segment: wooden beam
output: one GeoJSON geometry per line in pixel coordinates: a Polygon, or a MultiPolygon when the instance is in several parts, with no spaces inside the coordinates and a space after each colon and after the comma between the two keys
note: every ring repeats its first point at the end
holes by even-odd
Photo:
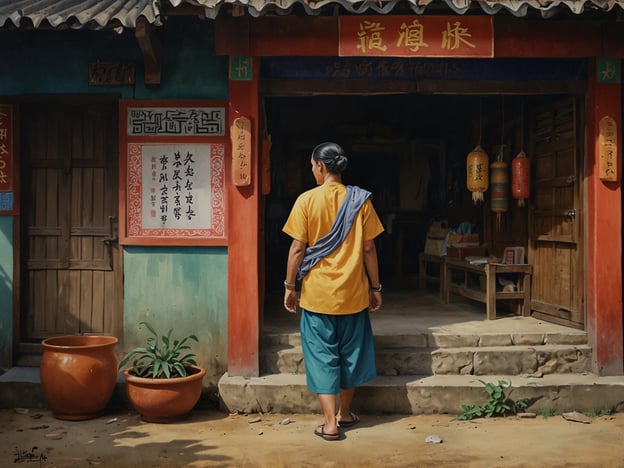
{"type": "Polygon", "coordinates": [[[260,369],[259,359],[261,328],[261,297],[260,284],[264,271],[260,263],[261,223],[259,208],[261,195],[260,193],[259,118],[260,113],[258,88],[259,78],[259,60],[254,59],[252,63],[252,79],[229,81],[229,110],[228,121],[230,128],[237,117],[244,116],[251,120],[251,184],[247,186],[236,186],[232,183],[228,183],[228,375],[233,376],[253,377],[259,375],[260,369]]]}
{"type": "Polygon", "coordinates": [[[276,96],[339,94],[364,94],[368,95],[383,94],[443,93],[448,94],[544,94],[582,94],[586,92],[586,82],[578,80],[570,81],[491,81],[487,80],[471,81],[429,80],[414,81],[410,80],[371,81],[365,80],[308,80],[286,79],[262,79],[262,94],[276,96]]]}
{"type": "Polygon", "coordinates": [[[587,161],[586,176],[587,192],[586,237],[587,241],[586,280],[586,328],[590,345],[592,349],[592,370],[600,375],[622,375],[624,371],[622,296],[622,264],[618,259],[622,259],[622,194],[621,190],[622,172],[621,162],[622,142],[618,135],[617,148],[617,182],[608,182],[600,180],[599,161],[599,121],[607,115],[616,121],[619,135],[621,135],[622,122],[621,83],[604,83],[598,82],[597,60],[593,60],[589,72],[587,116],[587,161]]]}
{"type": "Polygon", "coordinates": [[[147,87],[156,87],[160,85],[161,81],[161,60],[162,48],[160,43],[154,34],[151,24],[141,15],[137,20],[135,36],[143,55],[144,67],[144,82],[147,87]]]}
{"type": "MultiPolygon", "coordinates": [[[[624,23],[616,23],[594,20],[531,20],[494,16],[494,57],[571,58],[602,56],[624,58],[624,49],[620,45],[624,40],[624,23]]],[[[334,16],[318,17],[274,17],[250,18],[216,18],[216,31],[217,55],[286,56],[338,56],[339,34],[339,17],[334,16]]]]}

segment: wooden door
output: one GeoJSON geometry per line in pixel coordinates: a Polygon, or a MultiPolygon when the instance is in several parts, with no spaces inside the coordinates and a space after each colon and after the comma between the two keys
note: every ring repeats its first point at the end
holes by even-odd
{"type": "Polygon", "coordinates": [[[529,154],[532,160],[533,178],[529,224],[529,245],[528,258],[534,269],[532,281],[531,307],[535,317],[576,328],[584,328],[584,320],[583,227],[582,196],[582,141],[580,137],[580,116],[578,98],[566,97],[541,103],[530,110],[528,123],[530,131],[529,154]]]}
{"type": "Polygon", "coordinates": [[[117,147],[117,101],[83,98],[79,101],[65,97],[24,103],[21,108],[21,125],[23,190],[21,256],[20,352],[32,351],[32,344],[46,337],[63,334],[118,334],[121,328],[121,253],[116,239],[118,198],[117,147]]]}

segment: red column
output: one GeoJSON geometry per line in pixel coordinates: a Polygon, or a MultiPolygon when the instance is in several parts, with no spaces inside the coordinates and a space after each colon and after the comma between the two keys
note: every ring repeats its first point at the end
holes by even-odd
{"type": "Polygon", "coordinates": [[[587,111],[587,165],[586,169],[587,197],[587,305],[587,329],[589,340],[593,350],[592,360],[593,370],[601,375],[622,375],[624,371],[623,366],[623,318],[622,289],[622,239],[621,235],[622,219],[621,187],[622,179],[622,128],[621,83],[599,83],[596,60],[592,60],[589,69],[587,111]],[[599,120],[605,116],[610,116],[617,122],[618,150],[618,175],[617,182],[605,182],[600,179],[599,162],[599,120]]]}
{"type": "Polygon", "coordinates": [[[242,188],[230,183],[228,192],[228,375],[250,377],[259,375],[260,300],[259,281],[261,273],[259,269],[259,202],[260,198],[259,179],[258,122],[259,100],[258,92],[259,70],[259,61],[255,58],[252,63],[253,70],[252,79],[243,81],[229,81],[229,113],[228,118],[230,129],[234,119],[241,116],[248,117],[251,121],[252,144],[251,165],[251,184],[242,188]]]}

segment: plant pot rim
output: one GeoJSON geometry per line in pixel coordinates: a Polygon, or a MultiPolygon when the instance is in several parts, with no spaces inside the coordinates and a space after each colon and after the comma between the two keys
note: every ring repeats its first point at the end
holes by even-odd
{"type": "Polygon", "coordinates": [[[119,341],[117,337],[106,335],[63,335],[46,338],[41,342],[44,349],[56,350],[79,349],[86,349],[104,346],[115,345],[119,341]]]}
{"type": "Polygon", "coordinates": [[[193,373],[188,375],[185,377],[163,378],[141,377],[131,374],[130,372],[132,368],[124,370],[123,374],[126,381],[129,382],[138,384],[159,385],[169,385],[184,381],[202,379],[206,373],[206,369],[197,365],[188,365],[184,367],[193,370],[193,373]]]}

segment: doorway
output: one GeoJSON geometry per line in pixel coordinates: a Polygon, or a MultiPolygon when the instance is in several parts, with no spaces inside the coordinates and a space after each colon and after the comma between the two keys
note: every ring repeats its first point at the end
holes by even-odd
{"type": "Polygon", "coordinates": [[[119,334],[121,330],[121,254],[117,239],[118,183],[117,99],[108,97],[82,97],[62,96],[24,99],[20,106],[21,121],[22,209],[20,228],[20,281],[18,358],[39,353],[41,340],[51,336],[65,334],[119,334]]]}
{"type": "Polygon", "coordinates": [[[536,142],[535,134],[551,128],[544,121],[543,108],[551,109],[554,137],[559,128],[568,128],[570,124],[559,122],[564,115],[577,117],[581,113],[579,96],[501,94],[489,95],[448,94],[444,95],[398,94],[370,95],[334,94],[307,96],[264,96],[266,129],[273,142],[271,154],[271,191],[265,200],[265,272],[267,296],[281,290],[290,239],[280,231],[295,199],[302,192],[315,186],[309,170],[309,157],[314,146],[323,141],[335,141],[343,146],[349,158],[349,166],[342,177],[346,184],[359,185],[373,192],[373,202],[385,227],[385,232],[377,239],[381,277],[384,284],[392,283],[393,289],[384,287],[386,294],[418,288],[418,253],[424,249],[428,227],[436,220],[445,220],[451,228],[469,224],[491,254],[501,258],[506,246],[521,246],[534,258],[527,258],[536,270],[535,279],[546,284],[553,280],[545,248],[550,245],[555,254],[564,246],[568,254],[570,276],[559,276],[560,291],[575,291],[574,299],[552,296],[552,290],[536,284],[534,290],[550,292],[539,297],[540,318],[579,328],[578,318],[583,316],[582,304],[577,293],[584,290],[581,264],[583,243],[580,217],[582,204],[580,184],[572,189],[576,196],[559,200],[573,203],[567,210],[577,210],[576,227],[571,228],[569,217],[563,221],[575,232],[574,244],[548,244],[543,236],[536,244],[529,238],[540,230],[529,222],[529,216],[544,215],[541,204],[545,186],[552,188],[553,181],[546,181],[547,176],[559,180],[560,175],[548,171],[555,159],[560,168],[582,168],[583,151],[578,122],[574,122],[575,131],[566,136],[566,146],[550,159],[536,142]],[[465,164],[467,155],[478,143],[485,148],[491,162],[500,155],[508,164],[520,151],[540,153],[536,159],[530,153],[534,174],[541,176],[540,185],[533,186],[540,198],[536,205],[520,207],[510,198],[508,211],[497,221],[488,201],[475,205],[466,186],[465,164]],[[560,113],[561,101],[574,104],[574,112],[560,113]],[[558,303],[566,304],[554,313],[558,303]]]}

